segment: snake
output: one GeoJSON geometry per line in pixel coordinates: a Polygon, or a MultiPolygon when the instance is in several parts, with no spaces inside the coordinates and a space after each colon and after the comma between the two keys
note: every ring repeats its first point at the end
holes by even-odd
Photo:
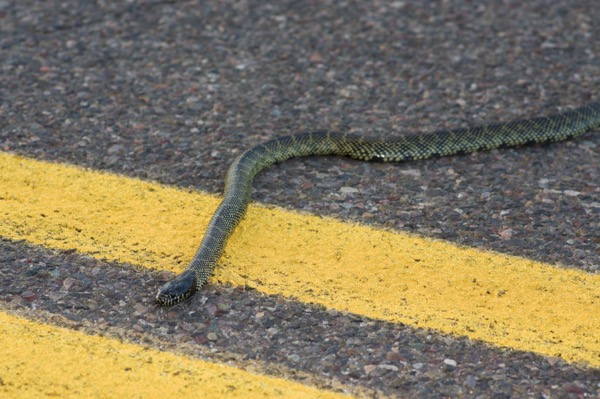
{"type": "Polygon", "coordinates": [[[384,138],[376,138],[326,131],[307,132],[273,139],[253,147],[240,154],[232,163],[226,176],[223,198],[209,223],[197,252],[185,270],[160,288],[155,301],[158,306],[172,306],[188,299],[207,282],[224,250],[228,239],[243,218],[250,201],[254,177],[268,166],[296,157],[333,155],[348,157],[362,161],[399,162],[454,155],[501,148],[554,142],[572,139],[600,126],[600,100],[581,107],[548,116],[473,127],[449,129],[430,133],[384,138]]]}

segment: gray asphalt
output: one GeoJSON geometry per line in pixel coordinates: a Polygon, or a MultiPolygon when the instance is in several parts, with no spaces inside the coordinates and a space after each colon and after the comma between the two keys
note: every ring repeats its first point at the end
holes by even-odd
{"type": "MultiPolygon", "coordinates": [[[[0,150],[42,159],[76,164],[219,194],[228,164],[239,151],[270,138],[302,131],[328,129],[384,137],[550,114],[600,99],[600,10],[593,0],[552,0],[475,2],[454,0],[410,2],[350,1],[292,2],[214,1],[48,2],[0,0],[0,150]]],[[[52,313],[96,332],[138,340],[143,332],[157,345],[222,360],[327,387],[340,383],[353,392],[404,397],[600,397],[600,371],[532,354],[499,349],[430,332],[340,314],[244,289],[211,285],[205,291],[206,313],[199,299],[171,312],[155,312],[147,298],[161,282],[159,274],[142,272],[125,264],[93,270],[101,261],[3,240],[0,247],[0,307],[45,320],[52,313]],[[40,294],[34,305],[22,297],[25,291],[51,292],[59,289],[63,278],[76,275],[81,289],[95,294],[85,309],[71,306],[81,300],[75,293],[59,302],[40,294]],[[59,277],[31,280],[38,273],[26,259],[42,262],[59,277]],[[121,312],[105,311],[119,305],[123,286],[132,290],[121,312]],[[448,356],[458,361],[456,369],[439,368],[448,356]],[[206,340],[207,331],[236,339],[206,340]],[[264,331],[276,327],[278,339],[264,339],[264,331]],[[145,322],[130,323],[132,313],[145,322]],[[258,311],[267,313],[260,321],[254,317],[258,311]],[[372,364],[391,365],[373,371],[372,364]]],[[[417,233],[467,245],[522,256],[591,273],[600,272],[600,135],[596,130],[575,141],[396,165],[363,163],[339,159],[312,158],[275,165],[256,180],[254,200],[293,209],[417,233]],[[339,195],[343,185],[360,189],[352,196],[339,195]]]]}

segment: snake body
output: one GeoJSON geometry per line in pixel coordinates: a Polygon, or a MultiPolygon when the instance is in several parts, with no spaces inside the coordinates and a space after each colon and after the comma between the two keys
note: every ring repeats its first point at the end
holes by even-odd
{"type": "Polygon", "coordinates": [[[250,201],[253,179],[263,169],[275,163],[295,157],[319,155],[330,155],[345,156],[364,161],[400,162],[507,147],[562,141],[576,137],[600,125],[600,101],[556,115],[469,128],[461,128],[424,134],[381,139],[322,131],[298,134],[274,139],[247,150],[234,160],[227,173],[223,200],[210,221],[203,239],[193,259],[185,271],[160,289],[155,302],[161,306],[171,306],[189,298],[207,281],[222,254],[229,237],[243,218],[250,201]]]}

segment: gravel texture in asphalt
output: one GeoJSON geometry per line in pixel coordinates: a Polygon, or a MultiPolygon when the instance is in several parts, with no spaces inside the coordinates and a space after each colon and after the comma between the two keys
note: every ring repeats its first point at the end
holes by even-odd
{"type": "MultiPolygon", "coordinates": [[[[0,149],[46,160],[66,162],[219,194],[229,162],[244,149],[274,137],[302,131],[328,129],[384,137],[538,116],[571,108],[599,98],[600,10],[594,0],[475,1],[213,1],[45,2],[0,0],[0,149]]],[[[357,394],[417,397],[599,397],[599,371],[532,354],[493,348],[463,339],[339,313],[237,287],[211,285],[188,304],[168,310],[155,310],[150,301],[155,290],[168,276],[140,271],[126,265],[107,265],[79,254],[57,253],[18,242],[0,242],[0,308],[84,330],[99,332],[329,387],[346,387],[357,394]]],[[[575,141],[402,164],[371,164],[336,158],[313,158],[289,161],[266,170],[255,181],[254,201],[435,237],[465,245],[518,255],[591,273],[600,271],[600,200],[599,133],[593,132],[575,141]]]]}

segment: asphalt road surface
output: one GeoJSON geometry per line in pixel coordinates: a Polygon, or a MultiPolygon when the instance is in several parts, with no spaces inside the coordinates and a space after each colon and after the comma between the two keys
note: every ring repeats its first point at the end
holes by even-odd
{"type": "Polygon", "coordinates": [[[134,1],[0,1],[0,358],[0,396],[121,397],[195,396],[282,397],[577,398],[600,397],[600,136],[597,129],[573,141],[400,164],[367,163],[332,157],[313,157],[276,164],[257,177],[250,213],[236,231],[210,283],[190,301],[167,310],[154,307],[155,290],[187,266],[219,197],[228,165],[239,152],[268,139],[297,132],[324,129],[387,137],[553,114],[600,99],[600,9],[592,0],[474,1],[134,1]]]}

